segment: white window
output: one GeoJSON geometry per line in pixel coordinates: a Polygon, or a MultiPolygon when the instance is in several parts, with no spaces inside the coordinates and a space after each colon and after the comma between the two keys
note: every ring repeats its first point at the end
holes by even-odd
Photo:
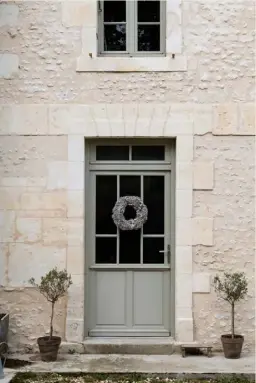
{"type": "Polygon", "coordinates": [[[126,1],[120,0],[106,0],[98,2],[98,51],[99,55],[112,55],[117,56],[121,55],[134,56],[163,55],[165,52],[166,7],[165,1],[155,0],[130,0],[126,1]]]}

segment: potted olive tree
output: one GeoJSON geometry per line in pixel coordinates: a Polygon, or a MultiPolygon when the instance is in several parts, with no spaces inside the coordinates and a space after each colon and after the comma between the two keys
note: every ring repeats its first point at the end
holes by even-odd
{"type": "Polygon", "coordinates": [[[247,287],[248,283],[244,273],[243,272],[239,273],[225,273],[222,280],[217,274],[213,281],[215,288],[215,290],[219,296],[231,305],[231,334],[227,334],[221,335],[221,340],[224,352],[225,358],[235,359],[240,358],[241,353],[244,340],[244,337],[241,335],[235,334],[235,304],[239,301],[243,299],[247,293],[248,289],[247,287]]]}
{"type": "Polygon", "coordinates": [[[38,290],[46,299],[51,305],[50,328],[49,336],[43,336],[38,338],[37,341],[39,348],[42,361],[55,361],[57,358],[59,347],[61,343],[61,337],[57,336],[53,336],[53,326],[54,310],[56,302],[62,297],[66,294],[68,289],[72,283],[71,276],[67,274],[67,270],[58,271],[56,267],[48,272],[45,276],[41,277],[40,285],[36,283],[34,278],[30,278],[29,282],[32,286],[37,288],[38,290]]]}

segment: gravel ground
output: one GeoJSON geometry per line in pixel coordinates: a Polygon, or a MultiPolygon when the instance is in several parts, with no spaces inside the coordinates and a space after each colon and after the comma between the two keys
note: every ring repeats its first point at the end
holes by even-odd
{"type": "Polygon", "coordinates": [[[11,383],[209,383],[247,383],[255,381],[254,376],[244,375],[238,375],[232,374],[220,376],[214,375],[211,376],[203,374],[194,376],[185,374],[184,375],[180,374],[175,377],[164,374],[160,375],[130,374],[123,375],[117,374],[73,374],[43,373],[39,374],[31,373],[18,373],[11,381],[11,383]]]}

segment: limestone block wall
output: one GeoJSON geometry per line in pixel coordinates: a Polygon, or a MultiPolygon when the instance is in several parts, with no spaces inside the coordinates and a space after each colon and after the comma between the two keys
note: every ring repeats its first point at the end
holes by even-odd
{"type": "Polygon", "coordinates": [[[176,175],[176,332],[176,340],[210,340],[216,348],[220,348],[219,335],[229,330],[229,308],[216,297],[210,282],[216,272],[246,270],[249,282],[249,296],[239,306],[237,313],[237,330],[246,336],[245,350],[254,350],[254,312],[255,193],[254,24],[254,5],[252,1],[201,0],[197,1],[182,1],[182,17],[183,53],[187,63],[187,70],[180,72],[85,73],[76,71],[77,60],[83,49],[83,24],[86,19],[86,2],[8,1],[0,3],[0,289],[0,311],[9,310],[11,315],[10,342],[11,350],[32,350],[36,337],[48,331],[49,305],[26,283],[31,276],[38,278],[53,266],[66,267],[72,275],[73,284],[67,297],[59,303],[56,313],[56,332],[66,340],[79,342],[83,341],[84,313],[84,199],[86,191],[84,184],[84,138],[96,137],[163,137],[176,139],[177,158],[176,175]]]}

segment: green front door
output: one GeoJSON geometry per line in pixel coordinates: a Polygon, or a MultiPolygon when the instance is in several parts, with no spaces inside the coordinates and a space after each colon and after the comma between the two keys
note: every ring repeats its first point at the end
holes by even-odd
{"type": "MultiPolygon", "coordinates": [[[[128,145],[123,147],[119,146],[112,146],[108,157],[97,155],[96,145],[96,157],[90,161],[90,229],[87,235],[90,245],[90,253],[85,254],[89,257],[88,267],[89,281],[88,287],[89,313],[88,327],[90,336],[170,336],[171,303],[170,305],[171,288],[171,165],[168,154],[168,147],[164,146],[128,145]],[[139,196],[148,208],[148,218],[141,229],[124,231],[117,228],[112,219],[112,210],[117,200],[123,196],[139,196]],[[115,159],[127,150],[129,157],[125,159],[115,159]],[[133,151],[138,154],[135,161],[133,151]],[[152,161],[152,154],[156,157],[152,161]],[[151,154],[150,159],[146,156],[151,154]]],[[[132,207],[127,207],[124,214],[126,219],[135,218],[136,213],[132,207]]],[[[98,152],[107,151],[106,146],[101,146],[98,152]]]]}

